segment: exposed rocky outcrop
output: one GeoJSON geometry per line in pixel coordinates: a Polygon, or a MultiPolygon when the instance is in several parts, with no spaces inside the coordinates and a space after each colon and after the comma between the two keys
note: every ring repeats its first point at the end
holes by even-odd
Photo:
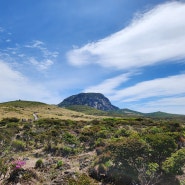
{"type": "Polygon", "coordinates": [[[89,106],[95,108],[99,110],[108,111],[119,110],[119,108],[111,104],[111,103],[108,98],[106,98],[103,94],[99,93],[79,93],[81,94],[74,95],[69,97],[65,99],[59,104],[57,105],[60,107],[67,107],[73,105],[84,105],[89,106]]]}

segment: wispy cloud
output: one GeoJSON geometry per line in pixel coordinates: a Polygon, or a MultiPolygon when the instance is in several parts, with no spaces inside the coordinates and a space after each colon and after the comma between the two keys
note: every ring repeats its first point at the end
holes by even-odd
{"type": "Polygon", "coordinates": [[[42,47],[44,44],[45,43],[39,40],[35,40],[30,44],[29,44],[24,47],[33,48],[42,48],[42,47]]]}
{"type": "Polygon", "coordinates": [[[185,114],[185,88],[183,84],[185,83],[185,74],[181,74],[167,77],[163,78],[159,78],[152,80],[145,81],[141,82],[126,88],[120,87],[124,84],[121,83],[127,82],[133,75],[129,73],[128,73],[106,80],[96,86],[90,87],[85,90],[85,92],[99,92],[104,94],[109,97],[112,102],[117,102],[121,108],[124,107],[128,107],[135,110],[143,112],[147,112],[162,111],[172,113],[185,114]]]}
{"type": "Polygon", "coordinates": [[[34,41],[27,45],[24,46],[27,48],[37,49],[40,50],[42,52],[44,57],[46,58],[50,57],[48,58],[55,58],[57,57],[59,53],[55,51],[53,52],[50,51],[46,48],[45,43],[39,40],[34,40],[34,41]]]}
{"type": "Polygon", "coordinates": [[[111,78],[107,79],[101,83],[97,85],[89,87],[83,91],[86,92],[97,92],[102,93],[106,95],[113,95],[111,94],[115,93],[117,87],[118,87],[122,84],[130,79],[130,75],[131,76],[134,74],[130,72],[130,73],[121,74],[121,75],[111,78]]]}
{"type": "Polygon", "coordinates": [[[89,43],[82,47],[73,49],[67,53],[67,57],[69,62],[73,65],[79,66],[94,63],[98,64],[105,67],[114,67],[120,69],[140,68],[140,67],[152,65],[163,62],[175,61],[176,59],[180,59],[185,58],[185,52],[184,48],[185,42],[185,23],[183,15],[185,11],[185,3],[181,2],[173,1],[158,6],[134,19],[131,24],[122,30],[108,37],[93,43],[89,43]]]}
{"type": "MultiPolygon", "coordinates": [[[[55,51],[51,51],[47,48],[45,43],[41,41],[37,40],[36,41],[32,41],[31,43],[23,45],[17,44],[13,46],[11,45],[10,47],[9,45],[5,48],[0,50],[0,59],[2,59],[7,62],[16,64],[15,63],[19,64],[21,63],[25,65],[25,67],[29,65],[31,65],[36,68],[39,72],[45,71],[51,67],[55,62],[56,58],[57,58],[59,53],[55,51]]],[[[5,41],[8,45],[11,40],[12,39],[6,39],[5,41]]]]}
{"type": "Polygon", "coordinates": [[[173,96],[181,95],[185,93],[185,87],[182,85],[185,84],[185,74],[181,74],[179,75],[171,76],[164,78],[160,78],[152,80],[142,82],[130,87],[122,89],[123,90],[117,90],[113,96],[112,95],[111,99],[116,101],[118,100],[120,101],[121,100],[124,102],[130,102],[139,101],[143,99],[150,98],[154,98],[164,96],[162,97],[173,96]]]}
{"type": "MultiPolygon", "coordinates": [[[[148,102],[147,105],[152,107],[156,106],[154,107],[165,106],[163,107],[170,106],[176,106],[176,105],[185,107],[185,96],[181,97],[178,97],[164,98],[151,102],[148,102]]],[[[185,110],[183,110],[184,112],[185,114],[185,110]]]]}
{"type": "Polygon", "coordinates": [[[183,97],[176,97],[162,98],[155,101],[144,102],[142,103],[137,103],[130,106],[134,108],[134,109],[139,111],[149,113],[147,112],[162,111],[171,113],[184,114],[185,116],[185,96],[181,96],[183,97]]]}
{"type": "Polygon", "coordinates": [[[41,101],[49,103],[58,102],[57,96],[56,96],[55,92],[50,92],[45,86],[40,84],[41,83],[31,81],[26,77],[19,72],[11,68],[11,66],[4,62],[5,61],[0,60],[0,67],[1,71],[0,76],[0,84],[1,90],[0,102],[13,100],[20,99],[32,100],[41,101]]]}
{"type": "Polygon", "coordinates": [[[37,61],[35,58],[31,57],[30,59],[29,57],[29,62],[34,65],[37,69],[37,70],[42,71],[47,70],[50,66],[54,64],[54,62],[52,60],[48,59],[47,59],[43,61],[37,61]]]}
{"type": "Polygon", "coordinates": [[[8,85],[9,87],[9,83],[6,82],[11,81],[15,81],[13,82],[19,81],[23,81],[26,79],[17,71],[13,71],[10,66],[9,66],[4,62],[1,60],[0,61],[0,65],[1,71],[0,76],[1,84],[3,83],[8,85]]]}
{"type": "Polygon", "coordinates": [[[44,71],[48,69],[48,68],[54,64],[54,60],[57,58],[59,53],[55,51],[53,52],[49,51],[46,47],[44,42],[37,40],[34,41],[27,45],[25,45],[25,48],[27,48],[31,50],[34,53],[39,51],[40,52],[38,55],[38,53],[33,56],[28,57],[28,61],[31,62],[29,63],[36,67],[36,69],[40,71],[44,71]]]}
{"type": "MultiPolygon", "coordinates": [[[[109,97],[111,101],[120,102],[128,104],[141,104],[146,100],[151,103],[150,104],[151,106],[155,104],[156,105],[164,105],[165,102],[168,102],[168,107],[169,105],[173,106],[172,102],[171,100],[169,104],[168,100],[170,99],[173,100],[174,103],[181,105],[180,100],[181,99],[176,97],[180,96],[180,97],[184,95],[185,93],[185,87],[182,85],[185,84],[185,74],[181,74],[167,77],[163,78],[159,78],[152,80],[145,81],[141,82],[129,87],[125,88],[122,87],[123,83],[128,81],[132,76],[133,78],[133,73],[127,73],[108,79],[97,85],[89,87],[84,90],[84,92],[97,92],[102,93],[109,97]],[[157,102],[156,99],[160,99],[157,102]],[[155,99],[155,101],[152,100],[155,99]]],[[[149,104],[147,104],[148,108],[149,104]]],[[[136,72],[135,75],[137,74],[136,72]]]]}

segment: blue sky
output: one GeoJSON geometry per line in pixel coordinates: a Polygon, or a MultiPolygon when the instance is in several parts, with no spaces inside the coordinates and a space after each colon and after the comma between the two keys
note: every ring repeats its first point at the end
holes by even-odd
{"type": "Polygon", "coordinates": [[[113,104],[121,108],[128,108],[143,112],[166,111],[164,112],[185,114],[185,21],[184,17],[185,9],[185,1],[143,0],[41,0],[24,1],[26,0],[0,0],[0,102],[15,100],[17,99],[39,101],[51,104],[59,104],[65,97],[82,92],[98,92],[102,93],[110,99],[113,104]]]}

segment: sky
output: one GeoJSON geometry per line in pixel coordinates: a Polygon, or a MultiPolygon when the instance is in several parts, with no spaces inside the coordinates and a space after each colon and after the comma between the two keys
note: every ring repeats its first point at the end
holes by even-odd
{"type": "Polygon", "coordinates": [[[33,0],[29,1],[21,0],[0,0],[0,102],[12,101],[17,99],[44,102],[50,104],[57,104],[69,96],[83,92],[92,92],[101,93],[108,97],[112,104],[121,108],[127,108],[145,113],[158,111],[162,111],[170,113],[185,114],[185,4],[185,0],[174,1],[158,0],[47,0],[33,0]]]}

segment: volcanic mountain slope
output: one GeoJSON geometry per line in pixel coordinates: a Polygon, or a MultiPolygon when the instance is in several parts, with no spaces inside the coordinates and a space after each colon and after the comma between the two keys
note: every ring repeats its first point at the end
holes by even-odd
{"type": "Polygon", "coordinates": [[[184,115],[173,114],[157,111],[159,112],[145,113],[144,113],[128,109],[127,108],[121,109],[111,104],[110,100],[102,94],[100,93],[82,93],[74,95],[73,95],[65,99],[60,103],[57,105],[60,107],[67,108],[67,109],[75,111],[84,113],[89,115],[106,116],[112,116],[121,117],[126,116],[143,117],[162,118],[180,118],[185,117],[184,115]]]}
{"type": "Polygon", "coordinates": [[[99,93],[79,93],[81,94],[74,95],[69,97],[65,99],[60,103],[57,105],[60,107],[67,107],[73,105],[84,105],[89,106],[95,108],[99,110],[106,111],[112,111],[119,110],[119,108],[111,104],[108,98],[106,98],[103,94],[99,93]]]}

